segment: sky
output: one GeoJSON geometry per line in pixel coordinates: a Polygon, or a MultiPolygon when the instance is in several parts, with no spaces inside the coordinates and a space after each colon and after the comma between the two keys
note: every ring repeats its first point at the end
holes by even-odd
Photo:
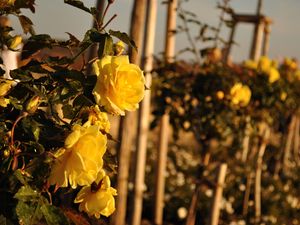
{"type": "MultiPolygon", "coordinates": [[[[300,0],[264,0],[262,13],[271,18],[274,22],[271,28],[271,34],[269,56],[280,61],[283,57],[295,57],[300,59],[300,45],[298,42],[300,39],[300,15],[299,11],[300,7],[300,0]]],[[[69,32],[81,39],[86,31],[92,26],[92,19],[90,15],[80,10],[68,5],[64,4],[62,0],[36,0],[36,13],[34,14],[24,10],[24,14],[28,15],[32,20],[37,33],[48,33],[53,37],[62,39],[68,37],[65,32],[69,32]]],[[[220,10],[216,8],[218,0],[189,0],[183,4],[183,8],[196,14],[199,21],[213,26],[217,26],[219,20],[220,10]]],[[[107,19],[114,14],[118,15],[112,22],[108,28],[127,32],[129,31],[131,12],[133,4],[133,0],[116,0],[108,12],[107,19]]],[[[232,54],[233,60],[238,62],[244,60],[248,57],[252,36],[253,26],[244,24],[240,24],[237,29],[235,39],[238,45],[233,47],[232,54]]],[[[158,0],[158,8],[157,23],[155,43],[155,53],[158,54],[164,50],[164,34],[166,19],[166,4],[161,4],[162,0],[158,0]]],[[[238,13],[256,13],[256,8],[257,0],[231,0],[229,5],[238,13]]],[[[182,34],[178,34],[176,42],[176,51],[188,47],[187,37],[182,34]]],[[[228,39],[228,30],[225,26],[221,34],[223,38],[228,39]]],[[[82,0],[88,6],[95,6],[95,0],[82,0]]],[[[192,35],[195,35],[200,31],[196,26],[191,26],[192,35]]],[[[206,47],[202,43],[198,43],[198,48],[206,47]]],[[[14,26],[18,27],[18,23],[13,19],[14,26]]],[[[185,55],[183,57],[189,58],[191,56],[185,55]]]]}

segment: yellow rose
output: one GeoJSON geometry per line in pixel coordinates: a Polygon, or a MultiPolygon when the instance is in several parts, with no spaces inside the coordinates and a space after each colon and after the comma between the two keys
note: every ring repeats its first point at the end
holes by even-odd
{"type": "Polygon", "coordinates": [[[231,88],[230,93],[231,97],[231,101],[234,105],[238,105],[243,106],[241,107],[247,106],[250,101],[251,97],[251,92],[250,88],[246,85],[244,85],[241,83],[237,83],[231,88]]]}
{"type": "Polygon", "coordinates": [[[65,146],[59,150],[56,154],[56,160],[52,168],[49,179],[50,184],[54,184],[58,187],[67,187],[69,182],[72,188],[77,188],[77,185],[89,185],[96,180],[97,176],[103,165],[103,160],[102,158],[106,150],[107,137],[100,132],[99,131],[99,125],[85,126],[75,125],[72,130],[74,130],[68,136],[65,141],[65,146]]]}
{"type": "Polygon", "coordinates": [[[109,178],[104,171],[101,171],[97,179],[94,184],[96,184],[91,186],[86,186],[81,189],[77,195],[74,201],[76,203],[80,203],[79,208],[80,211],[84,211],[90,216],[94,215],[96,218],[100,218],[100,215],[103,215],[107,217],[111,215],[115,210],[115,200],[113,196],[117,195],[117,191],[113,188],[111,186],[109,178]]]}
{"type": "Polygon", "coordinates": [[[92,125],[96,124],[99,125],[100,130],[102,130],[106,132],[107,133],[109,133],[110,129],[110,122],[109,122],[107,113],[103,112],[102,113],[97,105],[90,109],[89,116],[88,120],[89,120],[92,125]]]}
{"type": "Polygon", "coordinates": [[[98,76],[97,82],[95,87],[93,91],[94,96],[97,104],[104,106],[107,111],[113,114],[121,115],[125,115],[125,110],[130,111],[134,111],[139,107],[138,104],[144,97],[144,87],[145,81],[143,73],[139,67],[134,64],[130,64],[128,56],[106,56],[100,60],[98,60],[93,64],[95,72],[98,76]]]}
{"type": "Polygon", "coordinates": [[[246,60],[245,62],[244,60],[243,66],[249,69],[251,69],[256,70],[258,66],[257,62],[256,62],[252,60],[246,60]]]}
{"type": "Polygon", "coordinates": [[[269,69],[267,75],[268,73],[269,79],[268,78],[269,82],[269,83],[273,83],[278,80],[280,79],[280,75],[277,69],[272,67],[272,68],[269,69]]]}
{"type": "Polygon", "coordinates": [[[6,96],[7,94],[11,88],[13,83],[13,81],[9,80],[0,79],[0,106],[3,107],[7,107],[7,104],[9,104],[9,99],[4,98],[5,94],[6,96]]]}
{"type": "Polygon", "coordinates": [[[297,70],[298,66],[296,61],[292,59],[289,58],[285,58],[283,63],[288,69],[293,70],[297,70]]]}
{"type": "Polygon", "coordinates": [[[272,61],[266,56],[262,56],[262,58],[261,56],[258,62],[258,69],[259,69],[264,72],[268,71],[272,65],[272,61]]]}

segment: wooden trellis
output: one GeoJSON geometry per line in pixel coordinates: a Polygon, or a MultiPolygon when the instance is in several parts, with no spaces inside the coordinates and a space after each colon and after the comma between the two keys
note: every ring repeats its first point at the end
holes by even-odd
{"type": "Polygon", "coordinates": [[[268,17],[261,14],[262,0],[259,0],[256,14],[240,14],[232,13],[232,27],[229,38],[227,48],[225,49],[224,58],[226,62],[228,62],[232,46],[234,42],[234,38],[236,31],[238,23],[249,23],[254,25],[255,27],[253,35],[252,43],[249,57],[254,60],[258,60],[261,55],[267,55],[269,50],[270,30],[270,25],[272,24],[272,20],[268,17]]]}

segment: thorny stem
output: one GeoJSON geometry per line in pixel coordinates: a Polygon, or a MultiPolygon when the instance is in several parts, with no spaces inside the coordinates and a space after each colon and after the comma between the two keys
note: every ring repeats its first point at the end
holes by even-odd
{"type": "Polygon", "coordinates": [[[16,149],[12,146],[14,146],[14,133],[16,126],[21,119],[25,118],[28,114],[27,112],[23,112],[16,120],[13,125],[11,131],[11,138],[10,145],[14,151],[16,149]]]}
{"type": "Polygon", "coordinates": [[[108,3],[106,7],[102,17],[101,20],[100,24],[98,24],[98,28],[99,30],[103,30],[105,28],[102,27],[104,19],[107,13],[110,6],[113,2],[109,1],[108,2],[108,3]]]}
{"type": "Polygon", "coordinates": [[[196,46],[195,42],[194,42],[192,37],[189,31],[188,24],[185,17],[181,20],[183,21],[184,29],[185,32],[187,36],[187,38],[191,46],[192,46],[193,51],[194,55],[195,53],[196,59],[199,63],[201,60],[199,55],[199,51],[197,47],[196,46]]]}
{"type": "Polygon", "coordinates": [[[220,18],[218,26],[216,31],[215,40],[214,39],[215,43],[215,47],[218,47],[218,41],[221,29],[224,22],[223,23],[225,12],[225,10],[230,0],[223,0],[224,3],[221,14],[220,13],[220,18]]]}
{"type": "Polygon", "coordinates": [[[111,22],[111,21],[117,17],[117,14],[114,14],[110,19],[101,29],[102,30],[104,30],[111,22]]]}

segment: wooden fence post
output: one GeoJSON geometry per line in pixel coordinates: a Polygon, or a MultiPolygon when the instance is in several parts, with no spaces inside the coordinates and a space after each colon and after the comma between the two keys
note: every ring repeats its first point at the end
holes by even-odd
{"type": "Polygon", "coordinates": [[[218,179],[217,184],[214,195],[214,200],[212,208],[210,222],[209,224],[212,225],[218,225],[219,218],[220,212],[220,207],[222,199],[222,194],[224,186],[227,168],[227,164],[226,163],[222,163],[220,166],[218,175],[218,179]]]}
{"type": "MultiPolygon", "coordinates": [[[[131,224],[134,225],[140,225],[141,221],[143,202],[144,183],[145,171],[146,160],[147,146],[147,141],[149,125],[150,108],[151,96],[151,90],[146,90],[144,98],[140,106],[138,122],[137,140],[136,163],[135,174],[133,212],[131,224]]],[[[144,70],[145,77],[146,83],[146,87],[151,88],[152,78],[151,72],[153,65],[154,43],[155,37],[155,33],[157,10],[157,0],[147,0],[147,8],[146,25],[145,30],[143,56],[142,66],[144,70]]]]}
{"type": "MultiPolygon", "coordinates": [[[[167,157],[168,142],[169,130],[169,116],[167,111],[161,118],[160,125],[161,127],[159,137],[159,146],[157,154],[158,154],[158,161],[156,181],[155,197],[154,214],[154,225],[161,225],[163,222],[164,195],[165,181],[165,173],[167,157]]],[[[169,0],[168,4],[167,13],[166,33],[165,42],[165,59],[166,63],[170,63],[174,61],[175,51],[175,37],[174,30],[176,30],[176,14],[177,4],[178,4],[177,0],[169,0]]]]}
{"type": "Polygon", "coordinates": [[[255,26],[255,27],[252,40],[252,45],[250,53],[250,58],[254,60],[258,60],[261,55],[262,45],[263,38],[264,24],[260,18],[262,9],[262,4],[263,0],[258,0],[257,10],[256,14],[259,18],[255,26]]]}
{"type": "Polygon", "coordinates": [[[258,153],[256,170],[255,175],[255,190],[254,194],[255,212],[255,219],[257,223],[260,221],[261,217],[261,178],[262,172],[263,158],[266,148],[270,135],[270,129],[266,124],[262,138],[262,140],[258,153]]]}
{"type": "MultiPolygon", "coordinates": [[[[120,122],[119,133],[118,159],[119,161],[118,165],[118,169],[117,188],[118,194],[116,202],[116,211],[114,216],[112,220],[114,225],[125,225],[126,217],[127,201],[128,183],[128,179],[130,166],[131,152],[133,145],[134,138],[136,131],[136,112],[126,112],[126,116],[121,118],[120,122]]],[[[138,48],[141,49],[142,43],[142,34],[144,25],[145,15],[146,0],[135,0],[131,19],[130,36],[135,42],[138,48]]],[[[140,61],[140,52],[134,51],[136,50],[129,49],[130,53],[130,62],[139,65],[140,61]]]]}
{"type": "MultiPolygon", "coordinates": [[[[186,225],[195,225],[196,219],[197,204],[200,192],[201,184],[201,179],[203,178],[203,174],[204,170],[202,171],[201,172],[199,178],[200,182],[196,183],[196,187],[194,192],[192,198],[188,212],[187,218],[186,221],[186,225]]],[[[211,154],[208,152],[204,155],[202,164],[203,168],[206,168],[208,166],[210,159],[211,154]]]]}
{"type": "Polygon", "coordinates": [[[294,144],[293,148],[294,152],[294,158],[297,164],[298,166],[300,162],[299,159],[299,150],[300,142],[299,138],[300,126],[300,120],[298,115],[297,114],[296,119],[294,135],[294,144]]]}
{"type": "Polygon", "coordinates": [[[294,114],[291,119],[291,121],[288,128],[288,132],[287,134],[285,146],[283,154],[283,167],[284,171],[288,166],[291,152],[292,143],[295,129],[296,117],[294,114]]]}

